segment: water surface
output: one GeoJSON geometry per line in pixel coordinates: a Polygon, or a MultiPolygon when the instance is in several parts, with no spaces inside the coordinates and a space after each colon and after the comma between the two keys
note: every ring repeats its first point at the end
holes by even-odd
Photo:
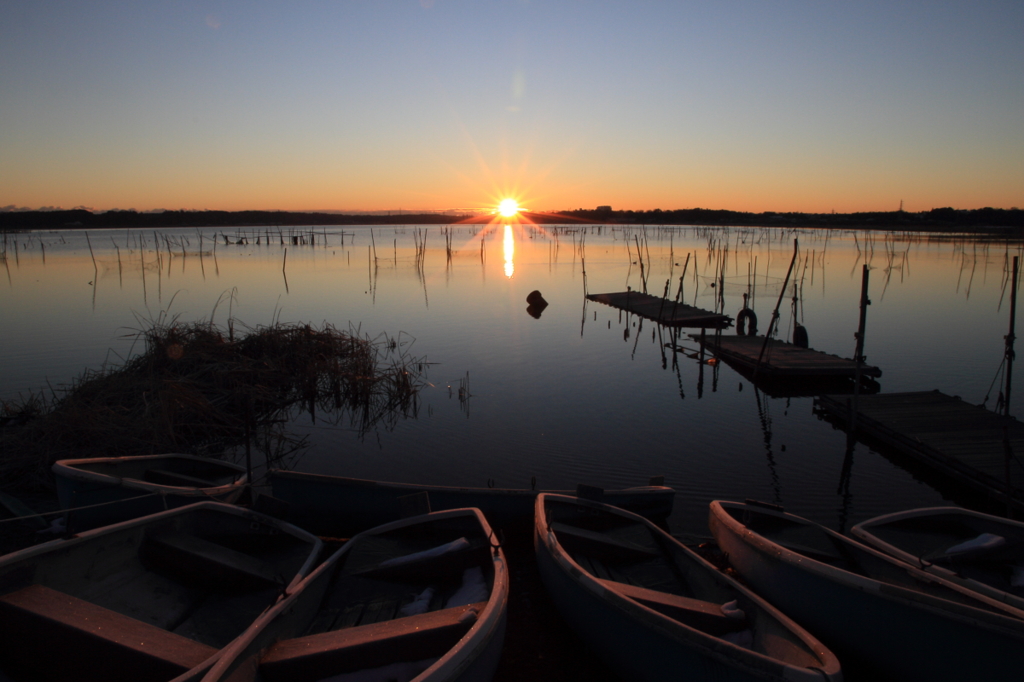
{"type": "MultiPolygon", "coordinates": [[[[854,354],[863,264],[870,274],[865,351],[869,363],[882,368],[882,391],[938,390],[995,407],[1010,315],[1009,264],[1021,244],[879,233],[764,229],[494,226],[312,228],[315,232],[268,230],[221,230],[42,232],[8,236],[2,315],[0,398],[63,385],[84,371],[131,354],[134,333],[154,320],[207,320],[237,328],[281,321],[332,325],[372,337],[384,334],[410,356],[430,362],[417,415],[367,434],[321,420],[294,424],[312,443],[297,468],[322,473],[439,484],[516,487],[574,488],[580,482],[607,487],[638,485],[659,474],[678,491],[672,531],[706,535],[707,503],[716,498],[768,500],[837,529],[884,512],[950,501],[935,486],[860,444],[853,450],[849,478],[843,478],[846,436],[812,414],[812,398],[766,396],[728,366],[713,367],[669,348],[669,330],[585,299],[585,293],[643,290],[681,296],[687,303],[736,316],[748,291],[763,332],[780,297],[779,337],[789,340],[795,320],[807,326],[811,347],[847,358],[854,354]],[[527,312],[526,298],[535,289],[550,303],[538,319],[527,312]],[[781,293],[796,239],[800,250],[787,290],[781,293]]],[[[1013,379],[1011,414],[1024,413],[1020,370],[1013,379]]],[[[684,335],[679,344],[691,351],[698,345],[684,335]]]]}

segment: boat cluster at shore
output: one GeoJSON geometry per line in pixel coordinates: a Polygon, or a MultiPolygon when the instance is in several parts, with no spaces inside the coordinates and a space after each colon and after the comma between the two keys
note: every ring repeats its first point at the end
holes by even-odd
{"type": "Polygon", "coordinates": [[[914,510],[862,522],[846,536],[764,503],[714,501],[708,525],[731,570],[722,570],[658,525],[672,510],[674,490],[661,482],[612,492],[581,485],[576,491],[478,489],[389,483],[273,470],[262,493],[255,493],[244,469],[211,459],[182,455],[60,461],[55,467],[64,515],[64,536],[0,556],[0,680],[249,681],[487,681],[498,672],[507,626],[511,577],[502,541],[505,532],[532,532],[537,571],[564,623],[623,680],[843,680],[844,670],[864,671],[870,680],[1014,680],[1024,668],[1024,524],[955,507],[914,510]]]}

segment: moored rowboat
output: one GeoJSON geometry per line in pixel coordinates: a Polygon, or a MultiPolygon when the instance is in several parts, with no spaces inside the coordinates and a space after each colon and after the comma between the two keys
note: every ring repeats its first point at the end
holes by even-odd
{"type": "Polygon", "coordinates": [[[67,531],[76,532],[206,500],[233,502],[238,499],[247,483],[246,470],[239,465],[211,458],[177,453],[152,455],[58,460],[53,466],[59,502],[64,509],[72,510],[67,513],[67,531]]]}
{"type": "Polygon", "coordinates": [[[855,658],[896,679],[934,682],[973,679],[1017,679],[1024,664],[1024,612],[966,590],[798,516],[759,504],[713,501],[710,507],[709,522],[713,535],[735,569],[756,591],[803,625],[844,659],[855,658]]]}
{"type": "Polygon", "coordinates": [[[579,498],[542,494],[536,501],[535,543],[539,572],[561,615],[591,648],[627,680],[779,680],[816,682],[842,679],[838,659],[816,639],[760,597],[721,572],[649,521],[629,512],[579,498]]]}
{"type": "Polygon", "coordinates": [[[857,524],[849,531],[860,540],[894,557],[969,589],[1024,610],[1024,523],[957,507],[936,507],[918,509],[884,515],[857,524]]]}
{"type": "MultiPolygon", "coordinates": [[[[536,496],[540,491],[524,489],[482,488],[426,485],[367,480],[271,469],[268,479],[274,497],[287,503],[287,520],[322,536],[347,537],[366,529],[407,516],[405,500],[417,497],[430,501],[424,512],[458,508],[479,508],[492,526],[501,528],[520,523],[528,530],[532,521],[536,496]]],[[[593,489],[603,502],[629,510],[650,518],[665,518],[672,512],[675,490],[663,485],[649,485],[617,490],[593,489]]]]}
{"type": "Polygon", "coordinates": [[[431,513],[387,524],[357,535],[292,590],[290,595],[262,617],[249,633],[232,645],[203,681],[260,682],[312,682],[316,680],[414,680],[418,682],[487,682],[494,674],[503,645],[509,584],[505,559],[483,515],[476,508],[431,513]]]}
{"type": "Polygon", "coordinates": [[[68,540],[56,540],[0,557],[0,680],[5,674],[14,680],[159,682],[193,680],[209,669],[227,644],[247,630],[261,612],[283,595],[288,585],[308,574],[318,557],[322,544],[316,537],[275,519],[225,504],[204,502],[85,532],[68,540]]]}

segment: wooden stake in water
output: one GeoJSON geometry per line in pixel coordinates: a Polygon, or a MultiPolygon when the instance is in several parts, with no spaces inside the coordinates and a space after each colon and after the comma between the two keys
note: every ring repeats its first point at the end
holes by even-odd
{"type": "Polygon", "coordinates": [[[1006,345],[1005,356],[1007,364],[1006,377],[1004,396],[1004,415],[1009,417],[1010,413],[1011,382],[1012,378],[1012,366],[1014,354],[1013,348],[1015,339],[1015,321],[1016,303],[1018,280],[1018,261],[1019,257],[1015,255],[1013,258],[1013,267],[1011,289],[1011,310],[1009,327],[1009,331],[1006,337],[1006,345]]]}
{"type": "Polygon", "coordinates": [[[856,335],[857,342],[854,357],[855,363],[854,384],[848,424],[848,446],[852,447],[856,431],[856,420],[862,368],[865,359],[863,354],[867,307],[871,302],[868,298],[869,269],[867,264],[862,264],[862,285],[858,331],[856,335]]]}
{"type": "Polygon", "coordinates": [[[94,266],[94,270],[98,272],[98,268],[94,254],[89,237],[87,231],[85,234],[92,259],[93,264],[94,266]]]}

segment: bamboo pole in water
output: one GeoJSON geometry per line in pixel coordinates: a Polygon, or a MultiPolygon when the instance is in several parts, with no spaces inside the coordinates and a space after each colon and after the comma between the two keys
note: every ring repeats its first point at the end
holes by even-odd
{"type": "Polygon", "coordinates": [[[871,303],[868,296],[869,268],[867,264],[862,264],[862,285],[858,331],[856,335],[857,342],[854,357],[855,363],[854,384],[848,424],[848,448],[852,448],[856,431],[856,419],[861,378],[861,372],[864,361],[863,353],[867,306],[871,303]]]}
{"type": "Polygon", "coordinates": [[[779,309],[787,287],[795,263],[799,252],[798,245],[798,240],[794,238],[794,253],[786,276],[780,292],[779,298],[772,314],[759,355],[757,364],[754,371],[755,378],[760,367],[771,335],[779,317],[779,309]]]}
{"type": "Polygon", "coordinates": [[[1009,331],[1006,337],[1006,355],[1007,365],[1004,404],[1004,415],[1009,417],[1010,413],[1011,382],[1012,378],[1012,366],[1014,354],[1013,347],[1015,339],[1015,322],[1016,302],[1018,278],[1018,256],[1015,255],[1013,259],[1013,267],[1011,287],[1011,311],[1010,316],[1009,331]]]}

